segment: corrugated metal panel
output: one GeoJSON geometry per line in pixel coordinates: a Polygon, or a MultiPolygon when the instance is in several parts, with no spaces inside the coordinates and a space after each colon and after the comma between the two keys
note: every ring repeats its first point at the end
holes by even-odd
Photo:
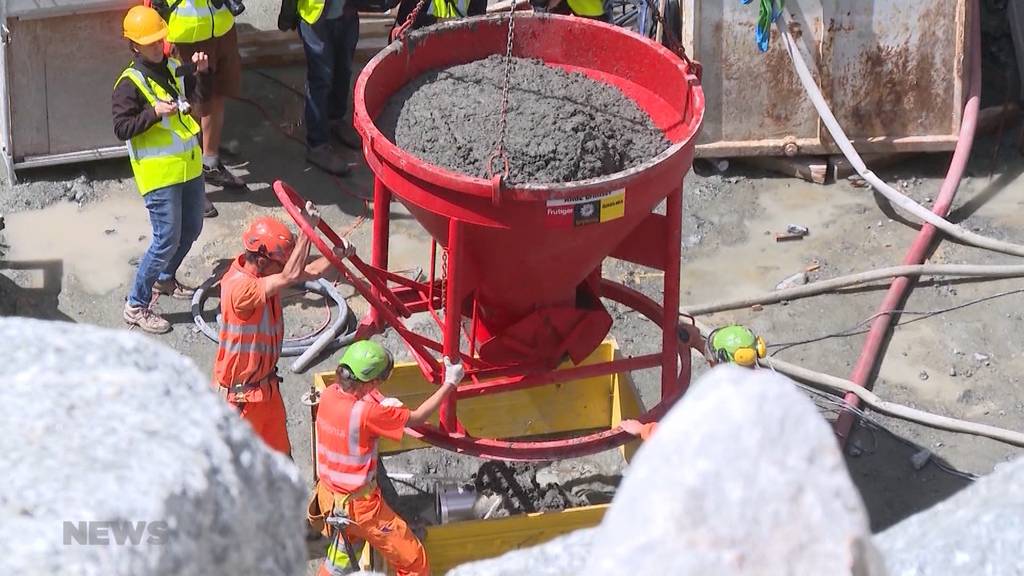
{"type": "MultiPolygon", "coordinates": [[[[790,29],[832,108],[861,152],[918,151],[952,149],[958,134],[963,96],[966,0],[789,0],[785,3],[792,20],[790,29]]],[[[790,153],[821,154],[837,152],[797,80],[788,57],[774,29],[770,51],[762,55],[753,41],[758,7],[725,0],[683,0],[686,48],[704,65],[703,83],[708,103],[698,154],[707,157],[758,155],[782,155],[788,143],[790,153]]]]}

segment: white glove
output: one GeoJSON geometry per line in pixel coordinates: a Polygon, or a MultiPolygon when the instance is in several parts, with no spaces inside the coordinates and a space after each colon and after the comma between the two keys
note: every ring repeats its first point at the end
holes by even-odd
{"type": "Polygon", "coordinates": [[[443,360],[445,368],[444,384],[450,384],[456,386],[462,381],[465,375],[465,372],[461,362],[452,364],[448,357],[444,357],[443,360]]]}
{"type": "Polygon", "coordinates": [[[390,407],[399,408],[404,406],[403,402],[397,398],[392,397],[388,397],[383,399],[378,403],[383,407],[390,407]]]}
{"type": "Polygon", "coordinates": [[[305,205],[304,214],[310,226],[315,229],[317,227],[321,217],[319,210],[311,201],[306,201],[305,205]]]}

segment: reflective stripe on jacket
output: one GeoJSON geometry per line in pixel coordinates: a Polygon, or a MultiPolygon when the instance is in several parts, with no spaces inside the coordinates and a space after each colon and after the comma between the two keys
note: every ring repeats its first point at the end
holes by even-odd
{"type": "MultiPolygon", "coordinates": [[[[234,24],[234,18],[225,3],[219,8],[214,7],[209,0],[182,0],[168,18],[168,34],[167,41],[173,43],[194,43],[222,36],[228,32],[234,24]]],[[[173,4],[173,0],[168,0],[173,4]]]]}
{"type": "MultiPolygon", "coordinates": [[[[145,131],[133,137],[126,143],[133,172],[140,194],[144,195],[156,189],[184,183],[202,175],[202,155],[198,136],[201,127],[190,115],[179,112],[165,117],[145,131]]],[[[136,68],[130,66],[124,70],[115,83],[115,87],[124,79],[131,81],[152,107],[157,101],[174,102],[177,98],[136,68]]],[[[174,72],[181,63],[175,59],[167,58],[167,66],[175,83],[174,88],[182,98],[185,92],[183,77],[174,77],[174,72]]]]}
{"type": "Polygon", "coordinates": [[[320,480],[334,493],[352,494],[367,485],[374,476],[376,468],[378,439],[362,432],[369,404],[346,394],[332,396],[326,403],[323,396],[317,412],[316,427],[317,436],[316,451],[317,472],[320,480]]]}
{"type": "Polygon", "coordinates": [[[446,19],[461,18],[466,16],[468,12],[469,0],[433,0],[428,4],[427,13],[439,19],[446,19]]]}

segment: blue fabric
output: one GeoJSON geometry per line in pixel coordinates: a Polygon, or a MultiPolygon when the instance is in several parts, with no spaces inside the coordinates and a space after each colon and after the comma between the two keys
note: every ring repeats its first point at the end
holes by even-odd
{"type": "Polygon", "coordinates": [[[322,18],[327,19],[336,19],[343,15],[345,4],[345,0],[326,0],[326,6],[322,18]]]}
{"type": "Polygon", "coordinates": [[[307,64],[307,73],[305,103],[305,118],[307,145],[311,148],[328,143],[329,137],[328,123],[332,121],[339,121],[346,115],[351,91],[352,64],[359,35],[359,18],[356,10],[345,10],[341,17],[334,19],[322,18],[312,25],[300,20],[299,33],[303,41],[307,64]]]}
{"type": "Polygon", "coordinates": [[[152,229],[152,238],[148,250],[140,261],[128,302],[134,306],[149,306],[152,298],[152,287],[157,280],[164,281],[171,280],[203,228],[205,187],[203,177],[200,176],[185,183],[157,189],[146,194],[143,199],[148,210],[152,229]]]}
{"type": "MultiPolygon", "coordinates": [[[[755,35],[755,39],[761,53],[767,52],[769,45],[771,33],[771,26],[781,14],[781,10],[785,0],[759,0],[759,13],[755,35]],[[776,1],[778,1],[778,8],[776,8],[776,1]]],[[[746,5],[750,4],[753,0],[741,0],[741,4],[746,5]]]]}

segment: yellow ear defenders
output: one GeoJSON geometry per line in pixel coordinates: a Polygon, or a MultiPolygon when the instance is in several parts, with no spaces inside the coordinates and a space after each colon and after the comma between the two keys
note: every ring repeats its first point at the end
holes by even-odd
{"type": "Polygon", "coordinates": [[[758,335],[755,340],[755,347],[743,347],[738,349],[733,352],[733,360],[736,364],[747,367],[751,367],[755,366],[758,359],[763,359],[766,355],[766,342],[758,335]]]}

